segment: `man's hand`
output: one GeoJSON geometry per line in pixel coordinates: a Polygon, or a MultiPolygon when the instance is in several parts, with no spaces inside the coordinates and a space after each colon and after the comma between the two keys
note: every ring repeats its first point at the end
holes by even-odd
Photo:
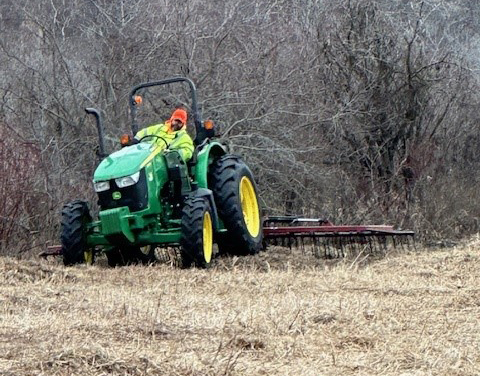
{"type": "Polygon", "coordinates": [[[139,140],[135,138],[132,138],[130,141],[129,146],[134,145],[139,143],[139,140]]]}

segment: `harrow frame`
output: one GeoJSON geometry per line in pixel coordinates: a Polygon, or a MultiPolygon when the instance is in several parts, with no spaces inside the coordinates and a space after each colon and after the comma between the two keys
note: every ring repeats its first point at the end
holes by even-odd
{"type": "Polygon", "coordinates": [[[322,256],[326,258],[339,257],[344,257],[351,248],[361,248],[362,252],[366,249],[370,253],[377,253],[381,250],[386,251],[388,240],[392,241],[394,247],[406,245],[410,246],[410,238],[414,247],[415,245],[414,239],[415,233],[410,230],[398,230],[390,225],[334,225],[328,219],[314,218],[305,218],[298,216],[270,216],[264,220],[264,244],[278,245],[290,248],[295,247],[305,250],[306,245],[312,245],[314,256],[322,256]]]}
{"type": "MultiPolygon", "coordinates": [[[[407,246],[411,245],[409,239],[413,239],[413,246],[415,245],[414,236],[414,231],[408,230],[399,230],[390,225],[334,225],[328,219],[314,218],[308,218],[293,216],[269,216],[263,220],[264,248],[269,244],[282,246],[290,248],[295,247],[305,249],[307,245],[313,245],[314,255],[330,258],[334,257],[328,247],[333,246],[336,250],[335,255],[342,257],[347,254],[347,248],[356,245],[364,246],[372,252],[376,252],[380,249],[386,250],[388,239],[392,240],[394,246],[406,244],[403,240],[407,239],[407,246]],[[323,252],[319,251],[323,245],[323,252]],[[395,240],[400,237],[400,241],[395,240]]],[[[59,245],[47,246],[45,250],[38,255],[41,257],[62,255],[62,247],[59,245]]]]}

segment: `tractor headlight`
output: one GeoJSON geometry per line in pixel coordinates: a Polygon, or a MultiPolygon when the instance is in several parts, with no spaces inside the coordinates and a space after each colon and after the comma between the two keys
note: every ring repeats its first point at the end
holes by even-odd
{"type": "Polygon", "coordinates": [[[99,182],[94,182],[94,190],[97,192],[101,192],[106,191],[110,189],[110,185],[109,181],[101,181],[99,182]]]}
{"type": "Polygon", "coordinates": [[[129,176],[124,177],[115,179],[116,185],[119,187],[117,188],[122,188],[130,186],[136,184],[139,180],[140,175],[140,171],[137,172],[129,176]]]}

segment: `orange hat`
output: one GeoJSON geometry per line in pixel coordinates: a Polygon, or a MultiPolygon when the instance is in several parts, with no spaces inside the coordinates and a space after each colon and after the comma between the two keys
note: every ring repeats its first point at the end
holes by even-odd
{"type": "Polygon", "coordinates": [[[172,114],[170,120],[169,119],[170,124],[173,120],[178,120],[184,125],[188,124],[187,123],[187,112],[183,109],[176,109],[172,114]]]}

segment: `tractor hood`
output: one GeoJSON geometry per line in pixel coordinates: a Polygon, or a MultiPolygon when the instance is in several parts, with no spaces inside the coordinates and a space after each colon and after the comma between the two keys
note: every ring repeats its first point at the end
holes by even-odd
{"type": "Polygon", "coordinates": [[[147,160],[152,153],[156,154],[157,148],[153,147],[151,143],[141,143],[139,144],[125,147],[120,150],[113,153],[102,161],[95,171],[93,181],[96,182],[110,180],[116,178],[132,175],[141,169],[145,165],[147,160]]]}

